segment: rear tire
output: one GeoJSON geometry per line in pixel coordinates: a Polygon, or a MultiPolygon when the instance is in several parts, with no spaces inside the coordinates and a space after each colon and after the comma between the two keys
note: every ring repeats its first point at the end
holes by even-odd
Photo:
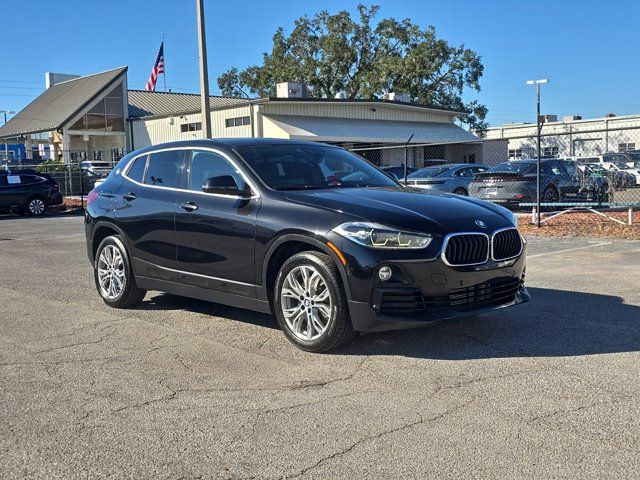
{"type": "Polygon", "coordinates": [[[306,251],[294,255],[283,264],[276,278],[274,297],[274,310],[280,327],[289,340],[300,349],[311,352],[326,352],[351,342],[355,335],[349,315],[347,301],[339,271],[332,259],[326,254],[314,251],[306,251]]]}
{"type": "MultiPolygon", "coordinates": [[[[552,186],[548,186],[543,192],[541,199],[541,203],[556,203],[560,202],[560,196],[558,190],[552,186]]],[[[549,206],[544,206],[540,208],[543,211],[553,211],[557,207],[549,206]]]]}
{"type": "Polygon", "coordinates": [[[97,290],[104,302],[108,305],[115,308],[126,308],[141,302],[147,292],[137,287],[132,267],[124,244],[119,236],[113,235],[103,239],[96,252],[94,263],[94,278],[97,290]]]}
{"type": "Polygon", "coordinates": [[[30,198],[27,202],[25,206],[25,210],[29,216],[42,216],[46,212],[47,206],[46,200],[40,196],[35,196],[30,198]]]}
{"type": "Polygon", "coordinates": [[[458,188],[453,191],[454,195],[455,194],[463,196],[468,196],[468,194],[467,190],[461,187],[458,188]]]}

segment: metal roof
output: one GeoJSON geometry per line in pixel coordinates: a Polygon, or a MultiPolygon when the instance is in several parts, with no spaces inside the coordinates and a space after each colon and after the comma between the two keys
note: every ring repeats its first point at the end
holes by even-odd
{"type": "Polygon", "coordinates": [[[280,97],[269,97],[268,102],[311,103],[322,103],[345,104],[360,104],[385,105],[407,107],[430,110],[459,115],[468,115],[467,111],[452,108],[436,106],[437,105],[409,102],[404,102],[400,101],[375,98],[367,99],[360,98],[352,99],[338,99],[328,98],[306,97],[297,98],[295,97],[284,98],[280,97]]]}
{"type": "Polygon", "coordinates": [[[107,89],[128,70],[126,66],[112,70],[79,78],[55,84],[46,90],[33,101],[0,128],[0,138],[17,136],[23,134],[29,134],[56,130],[69,121],[75,114],[89,103],[98,95],[107,89]]]}
{"type": "MultiPolygon", "coordinates": [[[[129,90],[128,95],[128,99],[129,105],[128,110],[129,118],[136,118],[163,115],[171,115],[190,112],[200,111],[201,106],[199,94],[165,92],[154,92],[139,90],[129,90]]],[[[210,96],[210,104],[212,109],[227,107],[245,103],[248,103],[248,99],[214,96],[210,96]]]]}
{"type": "Polygon", "coordinates": [[[479,138],[453,123],[418,122],[400,121],[349,119],[276,115],[270,114],[263,117],[269,119],[285,133],[291,139],[308,140],[326,142],[345,142],[388,143],[403,144],[408,140],[408,136],[413,133],[412,144],[425,143],[480,142],[479,138]]]}

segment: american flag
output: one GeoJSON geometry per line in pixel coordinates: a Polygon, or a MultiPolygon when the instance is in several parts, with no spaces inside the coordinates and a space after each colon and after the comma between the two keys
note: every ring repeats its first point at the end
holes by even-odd
{"type": "Polygon", "coordinates": [[[146,84],[145,91],[155,91],[158,74],[164,74],[164,57],[163,48],[164,42],[162,42],[160,47],[156,61],[149,78],[146,84]]]}

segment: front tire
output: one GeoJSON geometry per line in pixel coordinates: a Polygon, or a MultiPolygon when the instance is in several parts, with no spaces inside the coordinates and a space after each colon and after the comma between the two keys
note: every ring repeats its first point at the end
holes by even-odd
{"type": "Polygon", "coordinates": [[[120,308],[126,308],[140,303],[146,294],[146,290],[141,289],[136,286],[132,267],[124,244],[119,236],[113,235],[102,240],[96,252],[94,263],[94,277],[97,290],[104,302],[111,307],[120,308]]]}
{"type": "Polygon", "coordinates": [[[297,253],[285,262],[278,273],[275,284],[274,300],[275,312],[279,325],[289,340],[302,350],[313,352],[325,352],[350,342],[355,334],[349,316],[346,297],[339,272],[335,264],[329,256],[323,253],[312,251],[297,253]]]}
{"type": "Polygon", "coordinates": [[[42,216],[46,212],[47,206],[46,201],[42,197],[36,196],[29,199],[26,204],[25,209],[28,215],[33,216],[42,216]]]}

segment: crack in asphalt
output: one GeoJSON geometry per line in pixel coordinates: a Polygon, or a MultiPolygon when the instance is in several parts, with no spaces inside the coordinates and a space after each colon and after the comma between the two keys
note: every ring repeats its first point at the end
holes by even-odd
{"type": "Polygon", "coordinates": [[[366,436],[353,443],[347,447],[322,458],[312,465],[292,475],[284,477],[290,479],[298,478],[315,469],[321,466],[325,463],[336,458],[339,458],[347,454],[361,445],[370,441],[374,441],[388,435],[412,428],[422,424],[428,424],[434,422],[465,408],[475,401],[475,396],[469,401],[429,418],[424,418],[421,414],[417,420],[416,420],[391,429],[386,430],[373,435],[366,436]]]}
{"type": "Polygon", "coordinates": [[[114,329],[113,331],[103,336],[96,340],[80,342],[76,342],[71,344],[55,347],[50,348],[34,352],[33,351],[33,355],[39,355],[39,354],[62,350],[79,346],[90,345],[94,345],[103,342],[108,339],[115,334],[116,330],[114,329]]]}

